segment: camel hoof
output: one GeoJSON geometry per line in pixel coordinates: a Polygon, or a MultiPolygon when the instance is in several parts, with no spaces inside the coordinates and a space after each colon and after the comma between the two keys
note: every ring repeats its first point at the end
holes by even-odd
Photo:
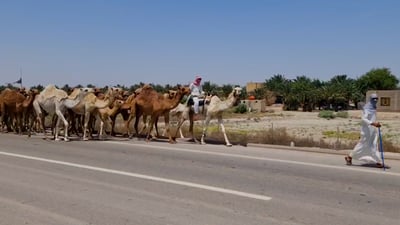
{"type": "Polygon", "coordinates": [[[68,138],[64,138],[64,140],[65,142],[69,142],[71,140],[68,138]]]}
{"type": "Polygon", "coordinates": [[[227,147],[232,147],[232,144],[228,143],[230,144],[226,144],[227,147]]]}
{"type": "Polygon", "coordinates": [[[60,141],[60,138],[56,138],[53,140],[57,141],[60,141]]]}
{"type": "Polygon", "coordinates": [[[83,138],[83,141],[88,141],[90,139],[86,138],[83,138]]]}

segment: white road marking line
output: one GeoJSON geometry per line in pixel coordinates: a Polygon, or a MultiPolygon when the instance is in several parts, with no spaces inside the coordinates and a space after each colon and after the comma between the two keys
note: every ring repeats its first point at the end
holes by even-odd
{"type": "Polygon", "coordinates": [[[131,142],[129,143],[124,142],[108,141],[107,143],[113,144],[130,145],[138,146],[147,148],[160,149],[174,151],[188,152],[200,154],[204,154],[229,157],[238,158],[257,160],[266,161],[276,162],[280,162],[290,164],[310,166],[325,168],[345,170],[349,170],[368,173],[379,174],[385,175],[400,176],[400,173],[397,173],[380,170],[368,170],[360,168],[349,166],[339,166],[320,164],[314,163],[310,163],[298,161],[287,160],[277,159],[262,157],[249,156],[229,153],[213,152],[206,151],[202,150],[196,150],[181,148],[164,146],[144,144],[139,144],[131,142]]]}
{"type": "Polygon", "coordinates": [[[273,199],[267,196],[243,192],[234,190],[205,185],[182,181],[169,179],[141,174],[134,173],[104,168],[86,165],[67,162],[49,159],[31,156],[0,151],[0,155],[2,155],[20,158],[39,161],[44,162],[61,165],[84,169],[114,174],[132,177],[137,178],[166,183],[173,184],[195,188],[201,189],[228,194],[249,198],[254,199],[267,201],[273,199]]]}

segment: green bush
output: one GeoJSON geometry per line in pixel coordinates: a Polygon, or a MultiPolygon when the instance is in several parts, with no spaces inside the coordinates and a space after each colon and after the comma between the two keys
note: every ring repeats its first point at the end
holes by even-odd
{"type": "Polygon", "coordinates": [[[247,112],[247,106],[243,103],[241,103],[236,107],[234,112],[236,113],[240,113],[242,114],[247,112]]]}
{"type": "Polygon", "coordinates": [[[328,119],[334,119],[335,117],[335,115],[333,111],[329,110],[322,110],[324,111],[320,111],[318,115],[318,117],[328,119]]]}
{"type": "Polygon", "coordinates": [[[348,118],[349,116],[348,112],[346,111],[341,111],[336,113],[336,117],[344,118],[348,118]]]}

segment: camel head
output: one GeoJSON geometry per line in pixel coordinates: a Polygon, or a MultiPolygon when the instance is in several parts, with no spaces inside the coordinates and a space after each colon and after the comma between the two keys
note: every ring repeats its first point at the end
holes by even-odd
{"type": "Polygon", "coordinates": [[[236,101],[234,103],[235,106],[239,104],[240,102],[240,96],[242,89],[241,87],[235,87],[232,92],[234,99],[236,99],[236,101]]]}
{"type": "Polygon", "coordinates": [[[232,92],[234,97],[239,97],[241,93],[242,89],[241,87],[235,87],[232,92]]]}
{"type": "Polygon", "coordinates": [[[90,93],[94,93],[94,89],[92,88],[87,87],[84,87],[80,88],[74,88],[72,92],[68,97],[70,99],[77,99],[75,98],[83,99],[86,95],[90,93]]]}
{"type": "Polygon", "coordinates": [[[183,94],[181,95],[186,95],[190,94],[190,90],[189,86],[178,86],[178,91],[179,91],[183,94]]]}
{"type": "Polygon", "coordinates": [[[177,91],[173,90],[169,90],[168,93],[165,93],[164,96],[166,98],[172,99],[176,97],[177,93],[177,91]]]}
{"type": "Polygon", "coordinates": [[[122,100],[117,100],[119,99],[115,100],[113,104],[114,104],[114,107],[121,108],[121,107],[125,102],[122,100]]]}

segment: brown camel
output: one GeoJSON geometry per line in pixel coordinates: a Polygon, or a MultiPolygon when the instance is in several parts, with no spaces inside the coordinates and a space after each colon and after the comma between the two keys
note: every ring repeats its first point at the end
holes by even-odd
{"type": "Polygon", "coordinates": [[[107,92],[105,94],[103,99],[99,99],[94,93],[90,93],[87,95],[75,106],[72,109],[73,112],[79,115],[84,115],[83,140],[87,141],[88,140],[88,136],[87,134],[90,117],[94,110],[104,108],[109,106],[113,103],[115,98],[121,93],[121,89],[119,88],[108,88],[107,92]]]}
{"type": "Polygon", "coordinates": [[[184,96],[190,93],[189,87],[178,87],[176,94],[173,98],[166,97],[162,94],[157,93],[150,85],[144,85],[139,93],[134,100],[131,109],[130,116],[126,124],[127,129],[129,133],[129,125],[131,120],[135,117],[135,128],[136,134],[139,134],[138,129],[138,124],[140,116],[151,116],[146,137],[147,140],[150,140],[150,134],[155,122],[160,116],[164,116],[165,126],[166,131],[169,135],[169,143],[175,143],[175,141],[172,137],[169,131],[169,111],[177,106],[184,96]]]}
{"type": "Polygon", "coordinates": [[[22,103],[17,103],[16,106],[16,110],[17,112],[22,114],[22,120],[25,125],[27,128],[29,138],[31,135],[31,130],[35,121],[35,118],[33,104],[35,97],[40,92],[36,89],[32,89],[28,91],[28,95],[22,103]]]}
{"type": "Polygon", "coordinates": [[[1,95],[2,96],[1,105],[2,111],[3,111],[1,115],[0,122],[1,123],[5,122],[7,125],[7,129],[11,128],[12,121],[15,121],[15,128],[14,130],[19,134],[21,134],[23,129],[23,125],[22,116],[23,112],[21,107],[17,107],[17,105],[22,105],[26,97],[24,94],[20,93],[20,91],[8,89],[4,89],[1,95]]]}

